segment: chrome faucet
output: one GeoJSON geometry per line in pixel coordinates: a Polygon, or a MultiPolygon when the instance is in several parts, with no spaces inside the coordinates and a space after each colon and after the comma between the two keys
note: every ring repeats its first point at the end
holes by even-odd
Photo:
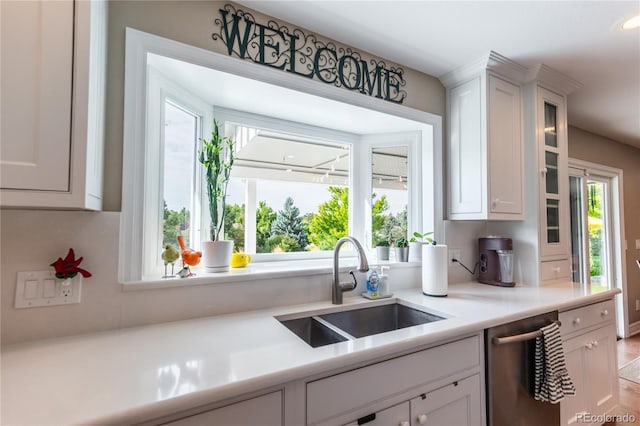
{"type": "Polygon", "coordinates": [[[351,236],[347,236],[340,239],[336,244],[334,250],[333,274],[332,293],[332,304],[343,304],[343,292],[355,289],[357,285],[357,281],[353,271],[349,271],[349,274],[353,277],[353,282],[349,282],[341,283],[339,277],[339,252],[342,245],[347,242],[351,242],[355,246],[358,256],[359,265],[358,267],[358,271],[365,272],[369,270],[368,262],[363,248],[357,239],[351,236]]]}

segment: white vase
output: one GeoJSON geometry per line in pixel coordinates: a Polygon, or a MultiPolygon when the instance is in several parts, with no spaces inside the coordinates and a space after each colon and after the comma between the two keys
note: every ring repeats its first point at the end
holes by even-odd
{"type": "Polygon", "coordinates": [[[205,272],[211,272],[215,273],[220,272],[226,272],[229,270],[231,257],[233,249],[233,241],[223,240],[225,241],[203,241],[202,244],[203,254],[202,259],[205,272]]]}

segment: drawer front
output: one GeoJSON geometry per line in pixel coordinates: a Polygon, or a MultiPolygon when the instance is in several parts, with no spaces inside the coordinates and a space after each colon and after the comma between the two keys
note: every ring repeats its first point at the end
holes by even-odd
{"type": "Polygon", "coordinates": [[[564,312],[560,312],[558,317],[562,324],[561,331],[561,335],[569,335],[596,325],[599,325],[615,319],[615,307],[613,299],[605,301],[564,312]]]}
{"type": "Polygon", "coordinates": [[[307,424],[314,424],[369,404],[379,400],[437,379],[446,377],[459,371],[479,366],[480,342],[477,336],[396,358],[312,382],[307,384],[307,424]]]}
{"type": "Polygon", "coordinates": [[[540,281],[546,281],[562,279],[567,279],[567,280],[571,278],[571,265],[570,260],[566,259],[567,260],[549,261],[541,262],[540,267],[540,281]]]}

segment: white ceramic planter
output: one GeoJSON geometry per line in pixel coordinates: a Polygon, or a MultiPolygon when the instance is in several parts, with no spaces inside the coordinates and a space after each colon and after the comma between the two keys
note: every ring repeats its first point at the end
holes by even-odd
{"type": "Polygon", "coordinates": [[[210,272],[214,273],[221,272],[226,272],[229,270],[231,257],[233,249],[233,241],[225,241],[203,241],[202,244],[203,254],[202,259],[205,272],[210,272]]]}
{"type": "Polygon", "coordinates": [[[409,245],[409,259],[407,259],[411,262],[415,261],[420,262],[422,261],[422,247],[425,243],[418,241],[414,242],[410,242],[409,245]]]}

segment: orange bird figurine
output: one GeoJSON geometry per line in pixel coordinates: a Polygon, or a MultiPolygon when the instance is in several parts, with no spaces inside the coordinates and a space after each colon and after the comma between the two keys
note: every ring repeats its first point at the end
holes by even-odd
{"type": "Polygon", "coordinates": [[[202,251],[196,251],[185,246],[183,237],[178,235],[177,239],[181,249],[181,257],[184,265],[195,266],[199,263],[202,256],[202,251]]]}

